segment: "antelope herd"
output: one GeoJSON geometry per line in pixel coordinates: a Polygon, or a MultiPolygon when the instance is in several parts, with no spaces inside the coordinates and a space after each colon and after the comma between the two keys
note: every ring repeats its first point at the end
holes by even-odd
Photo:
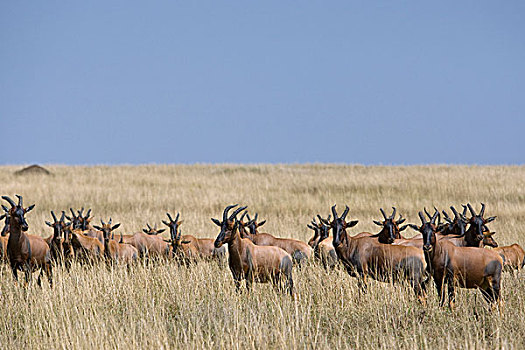
{"type": "Polygon", "coordinates": [[[180,213],[161,222],[169,228],[170,240],[159,235],[165,230],[150,226],[134,234],[114,234],[121,224],[101,220],[101,225],[92,225],[91,209],[84,215],[84,209],[76,211],[70,208],[71,216],[62,211],[59,219],[51,210],[52,222],[45,221],[53,230],[53,234],[46,239],[27,233],[29,229],[25,216],[35,205],[24,208],[22,197],[17,194],[18,204],[8,196],[1,196],[12,208],[1,205],[5,212],[0,218],[5,222],[0,239],[0,259],[9,263],[14,279],[18,281],[18,271],[24,271],[26,283],[31,279],[33,272],[39,270],[37,283],[41,284],[44,273],[52,287],[52,267],[62,263],[68,271],[73,260],[86,264],[98,262],[133,264],[140,259],[172,259],[186,266],[205,260],[227,261],[237,290],[241,288],[241,281],[246,279],[246,288],[250,290],[254,282],[272,282],[276,289],[294,295],[293,268],[308,268],[308,262],[319,261],[328,272],[341,264],[349,275],[357,278],[359,287],[366,293],[369,278],[383,282],[406,281],[422,304],[426,304],[428,282],[433,280],[440,299],[440,305],[444,305],[446,286],[449,307],[454,308],[456,287],[479,289],[486,300],[495,306],[500,300],[502,270],[521,270],[525,264],[525,251],[517,244],[499,248],[487,226],[495,217],[484,218],[485,206],[482,202],[479,214],[468,203],[460,213],[451,205],[452,217],[445,211],[419,212],[420,225],[406,224],[403,217],[396,218],[396,208],[389,217],[381,208],[382,220],[372,221],[381,228],[378,233],[362,232],[353,235],[346,231],[358,224],[357,220],[347,220],[349,206],[339,215],[334,204],[326,220],[318,213],[307,227],[315,232],[307,243],[294,239],[276,237],[258,230],[266,221],[258,221],[258,213],[252,219],[244,206],[230,205],[223,210],[222,220],[210,219],[221,229],[216,238],[197,238],[191,235],[182,235],[180,213]],[[400,234],[408,227],[418,232],[414,237],[406,238],[400,234]],[[445,221],[441,223],[441,212],[445,221]]]}

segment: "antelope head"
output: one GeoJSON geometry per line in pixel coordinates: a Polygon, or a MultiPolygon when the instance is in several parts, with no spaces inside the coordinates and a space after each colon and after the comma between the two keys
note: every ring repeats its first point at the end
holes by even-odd
{"type": "Polygon", "coordinates": [[[439,213],[437,210],[435,212],[428,222],[426,221],[425,217],[421,211],[419,213],[419,217],[422,224],[419,228],[416,224],[408,224],[408,226],[417,231],[421,233],[423,237],[423,248],[424,252],[431,252],[436,242],[436,238],[435,234],[436,228],[436,220],[439,213]]]}
{"type": "Polygon", "coordinates": [[[105,224],[101,218],[101,225],[103,226],[98,226],[94,225],[93,227],[98,230],[103,232],[103,236],[105,241],[108,242],[111,236],[111,232],[118,228],[120,226],[120,222],[112,226],[112,219],[110,218],[108,222],[106,223],[105,224]]]}
{"type": "Polygon", "coordinates": [[[34,204],[26,208],[23,207],[23,199],[21,195],[16,195],[18,198],[18,204],[16,204],[10,197],[6,196],[2,196],[2,199],[6,200],[11,206],[11,207],[8,211],[10,218],[10,232],[12,227],[13,223],[20,227],[23,232],[28,231],[28,225],[25,219],[24,215],[35,207],[34,204]]]}
{"type": "Polygon", "coordinates": [[[169,221],[170,222],[163,220],[162,223],[169,227],[170,231],[170,240],[166,240],[166,242],[171,243],[173,248],[174,253],[177,250],[181,243],[189,243],[187,242],[181,242],[181,233],[180,226],[183,222],[183,220],[179,220],[180,214],[181,213],[177,213],[177,215],[175,219],[173,219],[169,213],[166,213],[168,217],[169,221]]]}
{"type": "Polygon", "coordinates": [[[248,228],[250,233],[253,234],[257,234],[257,228],[265,224],[266,222],[266,220],[260,221],[262,222],[257,223],[258,215],[258,213],[255,213],[255,216],[252,220],[248,214],[247,217],[248,221],[246,225],[248,228]]]}
{"type": "Polygon", "coordinates": [[[54,222],[52,223],[48,221],[44,222],[49,226],[52,227],[54,232],[53,235],[53,241],[56,241],[55,242],[61,238],[62,238],[65,224],[64,221],[65,217],[65,213],[63,210],[60,220],[56,220],[58,219],[53,211],[51,211],[52,219],[53,217],[54,222]]]}
{"type": "Polygon", "coordinates": [[[338,247],[342,242],[342,240],[346,239],[346,229],[355,226],[358,222],[358,220],[355,220],[347,222],[345,220],[349,210],[349,208],[347,205],[341,217],[339,217],[336,211],[336,204],[331,208],[332,210],[332,214],[334,218],[330,224],[333,234],[333,244],[334,248],[338,247]],[[344,237],[341,237],[344,232],[344,237]]]}
{"type": "Polygon", "coordinates": [[[389,244],[393,243],[396,238],[398,239],[401,238],[400,232],[406,229],[407,225],[399,227],[405,220],[401,214],[398,220],[395,219],[396,212],[396,208],[392,207],[393,211],[391,216],[387,217],[383,209],[380,207],[381,214],[383,215],[384,221],[378,221],[374,220],[373,222],[377,225],[382,227],[381,233],[378,237],[379,242],[382,243],[389,244]]]}
{"type": "Polygon", "coordinates": [[[490,217],[486,219],[483,217],[485,208],[485,204],[481,203],[481,209],[478,215],[475,212],[469,202],[467,206],[472,216],[469,222],[470,226],[468,231],[473,230],[475,235],[475,239],[479,242],[483,240],[484,238],[483,232],[487,230],[486,224],[491,222],[496,219],[496,216],[490,217]]]}
{"type": "MultiPolygon", "coordinates": [[[[82,218],[80,214],[80,211],[78,211],[79,214],[77,215],[72,208],[70,208],[71,216],[66,216],[66,218],[70,221],[72,226],[72,230],[77,229],[79,229],[83,230],[82,225],[82,218]]],[[[83,207],[82,210],[83,212],[83,207]]]]}
{"type": "Polygon", "coordinates": [[[465,205],[463,211],[464,212],[460,213],[452,206],[450,208],[455,217],[452,219],[448,216],[447,212],[443,210],[442,213],[443,213],[444,219],[447,223],[449,231],[461,236],[465,235],[466,227],[469,221],[465,216],[467,208],[465,205]]]}
{"type": "Polygon", "coordinates": [[[220,232],[215,241],[214,246],[219,249],[223,244],[232,242],[235,236],[235,232],[238,228],[239,222],[236,217],[238,213],[239,213],[247,208],[246,206],[237,208],[230,216],[229,213],[230,210],[239,204],[227,206],[224,210],[223,215],[222,222],[217,219],[213,218],[211,219],[215,224],[221,228],[220,232]]]}

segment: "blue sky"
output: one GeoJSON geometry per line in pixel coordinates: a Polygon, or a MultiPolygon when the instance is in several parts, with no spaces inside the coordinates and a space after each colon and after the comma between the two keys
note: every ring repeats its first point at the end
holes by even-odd
{"type": "Polygon", "coordinates": [[[521,1],[379,2],[317,1],[300,2],[172,1],[147,2],[139,1],[5,1],[0,4],[0,118],[3,149],[0,164],[47,163],[73,164],[210,163],[284,163],[327,162],[373,164],[525,164],[525,3],[521,1]]]}

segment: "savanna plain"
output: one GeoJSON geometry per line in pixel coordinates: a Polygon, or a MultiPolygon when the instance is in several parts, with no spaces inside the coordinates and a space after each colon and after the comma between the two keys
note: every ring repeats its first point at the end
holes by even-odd
{"type": "MultiPolygon", "coordinates": [[[[328,272],[314,261],[301,270],[294,268],[295,298],[276,292],[270,285],[256,284],[253,291],[237,293],[229,269],[214,262],[202,262],[190,267],[179,266],[173,260],[147,264],[139,263],[129,269],[124,266],[84,266],[74,263],[69,272],[55,265],[53,288],[45,281],[40,288],[35,282],[15,285],[7,264],[0,264],[0,344],[2,349],[100,349],[213,348],[236,349],[294,348],[425,349],[492,348],[525,349],[525,274],[505,272],[502,281],[503,310],[492,310],[478,291],[459,289],[455,311],[440,307],[434,285],[430,284],[427,307],[419,303],[408,285],[371,281],[367,294],[360,293],[356,280],[340,268],[328,272]]],[[[489,226],[500,246],[515,243],[525,246],[525,166],[407,166],[281,165],[168,165],[128,166],[50,166],[51,176],[37,175],[16,176],[12,174],[22,166],[0,166],[0,194],[12,196],[23,195],[25,206],[36,203],[36,208],[26,215],[30,233],[47,237],[53,233],[44,221],[52,221],[50,212],[91,207],[95,223],[110,218],[122,225],[116,232],[130,233],[141,231],[147,223],[160,225],[166,214],[180,212],[183,220],[182,233],[215,238],[220,231],[209,218],[220,218],[225,205],[239,203],[248,206],[248,211],[268,221],[260,231],[307,241],[313,234],[306,226],[316,214],[328,215],[333,204],[342,210],[346,204],[351,208],[347,218],[360,221],[349,233],[379,231],[372,221],[381,219],[380,207],[390,213],[392,205],[411,223],[419,224],[417,213],[425,207],[443,209],[469,202],[479,211],[481,201],[486,204],[486,216],[498,216],[489,226]]],[[[408,237],[415,234],[410,228],[402,233],[408,237]]]]}

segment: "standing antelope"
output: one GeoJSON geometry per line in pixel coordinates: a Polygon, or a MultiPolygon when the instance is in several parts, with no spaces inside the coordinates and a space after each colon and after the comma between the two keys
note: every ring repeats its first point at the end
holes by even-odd
{"type": "Polygon", "coordinates": [[[229,255],[228,259],[230,269],[232,273],[236,289],[239,290],[241,282],[245,278],[247,290],[250,290],[253,281],[262,283],[272,281],[275,286],[280,287],[282,278],[285,278],[285,287],[291,295],[293,295],[292,262],[291,256],[285,251],[278,247],[272,246],[258,246],[253,243],[249,239],[241,238],[239,231],[239,222],[236,217],[236,215],[247,208],[243,207],[238,208],[228,217],[228,211],[238,205],[230,205],[225,208],[223,215],[222,222],[212,217],[212,221],[221,228],[220,232],[216,239],[214,244],[216,248],[220,248],[223,244],[227,244],[229,255]]]}
{"type": "Polygon", "coordinates": [[[299,240],[287,238],[279,238],[267,233],[262,233],[258,232],[258,228],[264,224],[267,220],[257,223],[258,214],[256,212],[254,219],[250,219],[249,215],[247,216],[249,221],[246,223],[242,223],[242,217],[239,223],[239,228],[242,238],[248,238],[255,244],[261,246],[275,246],[284,250],[292,256],[293,262],[300,266],[304,265],[306,262],[311,257],[313,250],[308,244],[299,240]],[[249,233],[245,231],[245,227],[248,227],[249,233]]]}
{"type": "Polygon", "coordinates": [[[128,263],[134,262],[138,257],[138,250],[133,246],[129,244],[124,243],[120,243],[116,241],[111,239],[111,232],[120,226],[120,223],[116,224],[112,226],[112,220],[110,217],[108,223],[104,223],[101,219],[102,226],[92,226],[96,229],[102,232],[104,237],[104,255],[108,262],[113,261],[120,261],[128,263]]]}
{"type": "Polygon", "coordinates": [[[220,261],[224,260],[226,256],[226,247],[222,247],[216,248],[214,245],[214,239],[210,238],[197,238],[191,235],[187,235],[181,236],[180,226],[184,220],[178,220],[181,213],[178,213],[174,221],[170,214],[166,213],[168,217],[169,221],[162,221],[170,230],[170,235],[171,239],[169,241],[172,247],[172,253],[177,256],[182,257],[187,261],[188,259],[193,260],[198,257],[205,260],[212,259],[216,259],[220,261]]]}
{"type": "Polygon", "coordinates": [[[465,288],[478,288],[488,302],[498,302],[500,298],[500,285],[503,260],[497,253],[491,250],[475,247],[458,247],[446,240],[436,238],[435,213],[430,221],[426,222],[425,218],[420,211],[419,216],[422,223],[421,227],[411,224],[409,226],[423,235],[423,251],[431,273],[433,277],[440,300],[440,305],[444,305],[445,297],[443,289],[444,284],[448,285],[449,308],[454,308],[455,298],[455,285],[465,288]]]}
{"type": "Polygon", "coordinates": [[[314,257],[321,260],[322,264],[325,269],[332,269],[337,266],[338,262],[337,254],[333,246],[332,241],[329,236],[330,225],[326,222],[330,222],[331,216],[330,214],[326,220],[321,218],[320,215],[317,215],[319,219],[319,225],[315,220],[315,216],[310,225],[306,226],[314,231],[314,236],[310,239],[308,243],[313,249],[314,253],[314,257]]]}
{"type": "Polygon", "coordinates": [[[63,230],[65,225],[64,221],[66,212],[62,211],[62,215],[60,220],[57,220],[55,213],[51,210],[51,214],[54,220],[53,224],[47,221],[45,223],[49,226],[53,228],[53,234],[49,237],[45,239],[46,242],[50,248],[50,253],[52,261],[58,262],[61,261],[64,255],[63,244],[64,239],[63,236],[63,230]]]}
{"type": "Polygon", "coordinates": [[[25,214],[34,208],[34,204],[24,209],[22,196],[17,195],[18,199],[18,206],[9,196],[2,196],[2,199],[6,200],[11,206],[9,213],[10,218],[9,223],[9,229],[10,233],[7,246],[7,254],[14,279],[18,282],[18,270],[24,271],[26,282],[30,282],[31,274],[34,270],[40,269],[40,273],[37,282],[40,286],[42,273],[45,271],[51,286],[52,284],[52,272],[50,252],[49,247],[41,237],[32,235],[24,234],[28,229],[28,225],[25,219],[25,214]]]}
{"type": "MultiPolygon", "coordinates": [[[[421,302],[425,304],[426,292],[425,294],[424,276],[427,265],[422,251],[414,247],[379,243],[375,237],[353,237],[347,234],[346,230],[358,224],[357,220],[348,222],[344,221],[349,210],[347,205],[341,217],[338,216],[334,205],[332,209],[333,219],[331,226],[333,233],[333,244],[339,259],[345,267],[348,273],[352,276],[357,272],[359,278],[358,282],[361,288],[366,290],[368,276],[379,281],[387,282],[402,279],[407,280],[412,286],[416,295],[421,302]]],[[[392,236],[394,231],[389,231],[392,236]]]]}
{"type": "Polygon", "coordinates": [[[79,229],[72,230],[72,222],[64,227],[65,239],[64,237],[63,247],[66,257],[71,258],[75,256],[79,261],[91,264],[100,259],[104,256],[104,245],[97,238],[85,236],[79,229]]]}

